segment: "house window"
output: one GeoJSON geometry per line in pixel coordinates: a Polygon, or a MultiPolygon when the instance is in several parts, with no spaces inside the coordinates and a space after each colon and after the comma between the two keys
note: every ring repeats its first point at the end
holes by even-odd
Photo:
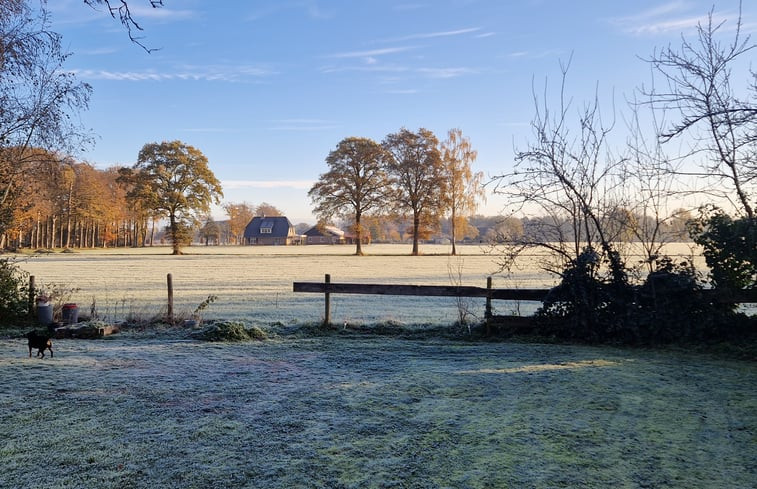
{"type": "Polygon", "coordinates": [[[263,221],[260,226],[260,233],[263,234],[271,234],[274,223],[273,221],[263,221]]]}

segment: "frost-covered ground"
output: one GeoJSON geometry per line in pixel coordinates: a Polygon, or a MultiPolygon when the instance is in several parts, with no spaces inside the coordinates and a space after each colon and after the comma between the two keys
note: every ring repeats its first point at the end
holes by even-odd
{"type": "MultiPolygon", "coordinates": [[[[486,287],[486,277],[494,274],[493,287],[510,288],[544,287],[554,285],[555,278],[538,269],[545,257],[536,255],[526,257],[513,275],[498,274],[498,257],[488,248],[475,245],[458,246],[459,257],[447,256],[451,247],[439,245],[421,245],[422,256],[409,256],[410,245],[369,245],[364,248],[368,256],[356,257],[352,246],[262,246],[189,247],[183,256],[171,256],[169,248],[90,250],[73,253],[56,253],[24,258],[20,266],[35,276],[38,284],[54,284],[79,290],[64,301],[77,303],[82,314],[89,314],[93,304],[98,314],[106,320],[117,321],[130,317],[149,319],[165,310],[167,273],[172,273],[176,311],[187,316],[211,294],[218,297],[204,312],[206,318],[242,319],[249,323],[264,326],[272,323],[293,324],[320,321],[323,317],[323,297],[319,294],[292,293],[292,284],[296,281],[323,282],[325,274],[330,274],[333,282],[412,284],[419,285],[465,285],[486,287]]],[[[458,310],[455,298],[393,297],[332,295],[332,318],[335,323],[369,324],[391,322],[410,324],[450,325],[457,320],[458,310]]],[[[494,306],[499,314],[531,314],[538,304],[495,301],[494,306]]],[[[470,300],[467,306],[472,314],[482,317],[484,309],[483,300],[470,300]]],[[[672,245],[671,253],[686,255],[691,252],[688,244],[672,245]]]]}
{"type": "Polygon", "coordinates": [[[97,341],[55,340],[55,358],[29,359],[22,339],[0,339],[0,488],[95,488],[510,488],[754,488],[757,484],[757,369],[754,363],[715,359],[699,354],[568,346],[404,340],[391,338],[335,336],[235,344],[212,344],[171,338],[151,338],[128,333],[97,341]]]}

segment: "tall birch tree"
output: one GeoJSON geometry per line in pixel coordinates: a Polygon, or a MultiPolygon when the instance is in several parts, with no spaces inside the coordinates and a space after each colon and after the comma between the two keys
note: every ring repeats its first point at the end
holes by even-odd
{"type": "Polygon", "coordinates": [[[469,138],[463,136],[461,128],[450,129],[447,138],[441,145],[442,160],[446,174],[448,192],[446,198],[450,215],[450,223],[452,250],[451,254],[456,255],[457,230],[467,226],[467,217],[475,212],[480,201],[485,199],[485,191],[483,187],[483,172],[472,172],[471,164],[477,158],[477,151],[472,148],[469,138]]]}

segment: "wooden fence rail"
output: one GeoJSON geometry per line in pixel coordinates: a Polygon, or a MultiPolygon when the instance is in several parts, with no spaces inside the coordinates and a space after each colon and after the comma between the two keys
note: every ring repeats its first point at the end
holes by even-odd
{"type": "Polygon", "coordinates": [[[492,289],[492,277],[487,277],[487,287],[465,286],[442,286],[420,285],[383,284],[332,283],[330,274],[326,274],[324,282],[293,282],[293,292],[318,293],[323,293],[325,297],[324,324],[331,324],[330,294],[357,294],[376,295],[454,297],[477,297],[486,298],[485,317],[488,321],[492,316],[491,299],[501,300],[542,301],[550,289],[492,289]]]}
{"type": "MultiPolygon", "coordinates": [[[[485,318],[489,321],[492,317],[492,311],[491,300],[531,301],[542,302],[551,289],[492,289],[492,277],[487,277],[487,287],[465,286],[457,286],[453,285],[445,286],[389,284],[332,283],[330,274],[326,274],[324,282],[293,282],[293,292],[316,293],[324,293],[325,299],[324,324],[331,324],[330,294],[355,294],[378,295],[413,296],[479,297],[486,298],[485,318]]],[[[703,290],[702,292],[713,300],[721,302],[740,303],[757,303],[757,289],[744,289],[746,290],[731,291],[726,295],[719,291],[713,290],[703,290]]]]}
{"type": "Polygon", "coordinates": [[[488,289],[483,287],[469,286],[438,286],[416,285],[378,284],[337,283],[294,282],[293,287],[293,292],[321,293],[381,295],[414,296],[476,297],[506,300],[542,301],[550,289],[488,289]]]}

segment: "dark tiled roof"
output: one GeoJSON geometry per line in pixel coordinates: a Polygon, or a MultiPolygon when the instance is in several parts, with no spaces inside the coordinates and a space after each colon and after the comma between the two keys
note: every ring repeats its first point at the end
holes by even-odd
{"type": "Polygon", "coordinates": [[[272,217],[264,216],[259,216],[253,218],[245,229],[244,238],[283,238],[289,236],[292,225],[288,218],[283,216],[276,216],[272,217]],[[268,232],[265,230],[271,230],[268,232]]]}

